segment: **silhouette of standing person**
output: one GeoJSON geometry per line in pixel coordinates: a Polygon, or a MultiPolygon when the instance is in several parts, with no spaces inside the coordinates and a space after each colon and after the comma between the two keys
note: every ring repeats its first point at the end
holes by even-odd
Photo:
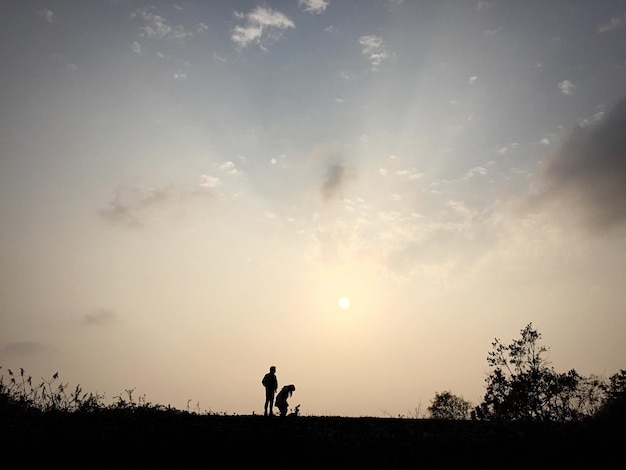
{"type": "Polygon", "coordinates": [[[295,390],[295,385],[285,385],[278,394],[276,398],[276,405],[280,411],[280,416],[286,416],[288,408],[288,404],[287,400],[292,394],[295,390]]]}
{"type": "Polygon", "coordinates": [[[274,398],[276,392],[278,388],[278,383],[277,378],[275,374],[276,370],[276,366],[271,366],[269,372],[262,378],[262,383],[265,388],[266,395],[265,399],[264,410],[264,415],[267,416],[268,414],[268,407],[269,409],[269,415],[272,416],[273,414],[274,398]]]}

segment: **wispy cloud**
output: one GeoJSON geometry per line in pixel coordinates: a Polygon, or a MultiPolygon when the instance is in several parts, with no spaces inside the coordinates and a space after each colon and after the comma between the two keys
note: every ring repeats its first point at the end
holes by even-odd
{"type": "Polygon", "coordinates": [[[562,94],[567,95],[571,95],[573,94],[576,87],[573,83],[568,80],[564,80],[558,84],[558,86],[562,94]]]}
{"type": "Polygon", "coordinates": [[[410,180],[415,180],[420,179],[423,175],[423,173],[419,171],[415,168],[411,168],[409,169],[400,169],[395,171],[396,175],[402,177],[406,178],[410,180]]]}
{"type": "Polygon", "coordinates": [[[137,227],[143,225],[145,216],[150,210],[170,200],[173,196],[173,190],[170,188],[161,188],[157,189],[141,190],[137,188],[121,188],[116,193],[114,198],[109,204],[108,208],[99,212],[105,219],[113,224],[131,227],[137,227]]]}
{"type": "Polygon", "coordinates": [[[226,161],[219,166],[219,169],[227,174],[232,176],[236,176],[242,174],[242,173],[236,166],[234,162],[230,161],[226,161]]]}
{"type": "Polygon", "coordinates": [[[244,24],[233,27],[231,37],[232,41],[242,48],[252,44],[256,44],[265,49],[266,44],[274,42],[281,38],[284,31],[290,28],[295,28],[294,22],[282,13],[271,9],[259,6],[246,14],[236,12],[235,16],[240,19],[244,20],[244,24]]]}
{"type": "Polygon", "coordinates": [[[6,344],[3,349],[4,352],[11,355],[26,355],[41,354],[46,352],[50,350],[49,346],[43,343],[32,341],[14,341],[6,344]]]}
{"type": "Polygon", "coordinates": [[[304,11],[317,14],[320,14],[324,12],[328,6],[330,2],[327,0],[298,0],[299,6],[304,7],[304,11]]]}
{"type": "Polygon", "coordinates": [[[488,37],[491,36],[493,36],[499,33],[502,29],[502,27],[500,26],[494,29],[488,30],[483,31],[483,34],[488,37]]]}
{"type": "Polygon", "coordinates": [[[502,146],[495,151],[500,155],[505,155],[510,152],[519,148],[521,144],[514,142],[513,143],[506,145],[502,146]]]}
{"type": "Polygon", "coordinates": [[[606,114],[604,110],[601,110],[595,113],[590,117],[583,118],[580,122],[580,125],[584,127],[597,123],[604,119],[605,115],[606,114]]]}
{"type": "Polygon", "coordinates": [[[598,29],[598,33],[601,34],[616,31],[620,29],[626,25],[626,15],[621,17],[612,17],[607,24],[601,25],[598,29]]]}
{"type": "Polygon", "coordinates": [[[217,188],[222,186],[226,180],[233,181],[245,174],[231,161],[226,161],[222,163],[213,165],[213,172],[199,175],[199,183],[195,186],[171,184],[153,188],[118,187],[112,200],[105,209],[99,211],[100,215],[111,224],[128,227],[142,227],[162,220],[162,218],[174,211],[179,214],[195,204],[216,200],[225,195],[218,192],[217,188]]]}
{"type": "Polygon", "coordinates": [[[163,17],[153,12],[152,7],[145,7],[137,10],[131,14],[131,18],[141,20],[143,24],[140,28],[139,36],[149,39],[162,39],[166,38],[177,39],[183,39],[187,37],[192,36],[191,32],[186,30],[182,25],[177,25],[173,26],[163,17]]]}
{"type": "Polygon", "coordinates": [[[489,7],[489,3],[485,1],[481,0],[478,0],[475,5],[475,7],[474,7],[476,11],[480,11],[489,7]]]}
{"type": "Polygon", "coordinates": [[[377,71],[382,62],[390,58],[393,55],[387,51],[386,44],[380,36],[372,35],[366,35],[359,38],[359,43],[363,48],[361,52],[369,58],[371,64],[371,68],[373,71],[377,71]]]}
{"type": "Polygon", "coordinates": [[[388,8],[392,9],[395,7],[397,7],[403,5],[405,0],[383,0],[383,1],[386,5],[388,8]]]}
{"type": "Polygon", "coordinates": [[[55,17],[54,13],[50,10],[46,9],[41,9],[43,10],[36,10],[35,12],[47,21],[47,22],[52,23],[55,21],[55,17]]]}
{"type": "Polygon", "coordinates": [[[481,166],[478,166],[473,168],[465,175],[465,179],[470,179],[477,176],[483,176],[487,174],[487,169],[481,166]]]}
{"type": "Polygon", "coordinates": [[[83,319],[84,323],[90,325],[99,325],[112,323],[116,321],[117,315],[111,310],[101,308],[94,311],[85,315],[83,319]]]}
{"type": "Polygon", "coordinates": [[[201,179],[200,186],[206,188],[215,188],[221,185],[222,183],[221,179],[219,177],[215,177],[211,175],[206,174],[202,174],[204,175],[201,175],[201,179]]]}
{"type": "Polygon", "coordinates": [[[111,224],[129,227],[141,227],[160,220],[168,208],[179,207],[187,201],[216,197],[213,190],[217,185],[215,180],[206,175],[202,175],[200,185],[196,188],[180,188],[172,185],[163,187],[147,189],[120,187],[106,209],[100,211],[100,215],[111,224]]]}

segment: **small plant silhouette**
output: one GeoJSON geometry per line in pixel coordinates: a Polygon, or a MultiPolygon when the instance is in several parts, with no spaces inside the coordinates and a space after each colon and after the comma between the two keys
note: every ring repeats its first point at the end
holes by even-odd
{"type": "Polygon", "coordinates": [[[39,385],[34,385],[32,376],[26,375],[24,369],[20,368],[19,375],[14,374],[11,369],[7,369],[9,378],[6,383],[4,375],[0,375],[0,396],[2,396],[2,404],[24,409],[36,409],[42,411],[66,411],[70,412],[81,411],[92,411],[103,406],[104,395],[84,392],[79,384],[72,391],[66,383],[55,383],[59,377],[58,371],[48,380],[43,379],[39,385]]]}
{"type": "Polygon", "coordinates": [[[20,374],[16,374],[10,369],[6,369],[8,376],[0,375],[0,406],[17,410],[35,410],[45,412],[57,411],[62,412],[93,412],[106,409],[131,411],[140,410],[176,410],[170,406],[149,403],[144,395],[134,398],[135,389],[126,389],[124,394],[113,397],[114,401],[107,405],[103,394],[88,392],[84,392],[80,384],[72,389],[68,383],[57,382],[59,378],[58,371],[48,380],[42,378],[39,385],[33,384],[32,376],[26,374],[23,368],[20,368],[20,374]]]}

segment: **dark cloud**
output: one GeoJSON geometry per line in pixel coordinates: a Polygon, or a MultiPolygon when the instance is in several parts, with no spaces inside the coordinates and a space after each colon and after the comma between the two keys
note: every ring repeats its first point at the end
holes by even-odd
{"type": "Polygon", "coordinates": [[[606,231],[626,223],[626,96],[613,107],[603,120],[592,126],[579,126],[555,155],[547,161],[542,176],[540,193],[536,201],[555,204],[562,214],[573,215],[589,229],[595,231],[606,231]]]}
{"type": "Polygon", "coordinates": [[[116,315],[113,311],[105,309],[99,309],[84,316],[84,323],[91,325],[98,325],[111,323],[116,320],[116,315]]]}
{"type": "Polygon", "coordinates": [[[322,192],[323,196],[326,201],[342,197],[345,185],[354,178],[354,172],[343,165],[334,163],[327,168],[322,188],[322,192]]]}
{"type": "Polygon", "coordinates": [[[131,189],[125,188],[117,191],[113,201],[111,201],[108,208],[99,212],[105,219],[116,224],[128,226],[139,226],[144,225],[142,221],[146,213],[169,201],[172,197],[172,190],[169,188],[162,188],[146,191],[141,191],[135,188],[131,189]]]}
{"type": "Polygon", "coordinates": [[[106,209],[100,211],[100,215],[110,223],[130,227],[138,227],[146,225],[151,221],[159,219],[163,215],[163,211],[185,201],[208,198],[215,196],[212,188],[204,187],[197,189],[182,189],[171,186],[143,190],[136,188],[119,188],[115,196],[106,209]]]}
{"type": "Polygon", "coordinates": [[[3,349],[5,353],[12,355],[30,355],[39,354],[47,352],[50,348],[46,345],[42,343],[30,341],[16,341],[14,342],[10,342],[5,345],[3,349]]]}

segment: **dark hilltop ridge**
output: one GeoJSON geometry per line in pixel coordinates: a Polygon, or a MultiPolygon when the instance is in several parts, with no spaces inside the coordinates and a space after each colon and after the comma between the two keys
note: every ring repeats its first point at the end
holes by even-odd
{"type": "Polygon", "coordinates": [[[436,393],[429,409],[430,419],[323,416],[299,416],[297,405],[292,414],[270,415],[230,415],[223,413],[184,411],[134,398],[134,389],[115,397],[112,403],[105,403],[104,397],[58,381],[58,373],[38,384],[22,368],[17,372],[0,367],[0,442],[7,458],[21,467],[36,468],[52,464],[66,468],[231,468],[428,469],[467,468],[490,469],[626,469],[626,368],[605,379],[595,376],[584,377],[573,370],[563,373],[554,370],[544,358],[547,348],[537,341],[542,337],[529,323],[521,332],[521,338],[507,345],[495,339],[487,361],[492,370],[486,381],[486,391],[483,401],[470,412],[470,403],[450,392],[436,393]]]}
{"type": "Polygon", "coordinates": [[[127,407],[68,412],[64,411],[45,411],[8,406],[5,401],[0,407],[1,437],[6,456],[13,452],[28,469],[54,462],[68,469],[96,465],[100,468],[147,468],[150,464],[168,468],[251,468],[255,466],[271,468],[337,468],[374,469],[413,468],[417,469],[472,468],[596,468],[601,469],[624,468],[623,446],[626,436],[623,422],[593,420],[582,422],[510,422],[361,417],[355,418],[326,416],[266,417],[259,415],[236,415],[202,414],[157,407],[127,407]],[[16,449],[26,449],[26,453],[18,453],[16,449]]]}

